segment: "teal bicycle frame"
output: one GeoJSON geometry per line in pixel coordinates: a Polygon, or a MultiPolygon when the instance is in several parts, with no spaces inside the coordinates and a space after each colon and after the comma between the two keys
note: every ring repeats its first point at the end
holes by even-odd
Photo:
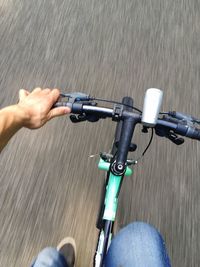
{"type": "Polygon", "coordinates": [[[109,247],[112,237],[113,224],[115,220],[116,216],[117,209],[118,203],[118,198],[122,182],[124,176],[128,176],[132,175],[132,170],[128,167],[127,167],[124,175],[122,176],[118,176],[113,174],[110,170],[110,163],[102,159],[100,159],[98,166],[99,169],[107,172],[107,177],[108,177],[106,185],[106,189],[104,201],[104,207],[102,219],[105,222],[104,226],[100,230],[97,248],[94,260],[94,266],[97,267],[103,266],[103,261],[106,253],[109,247]]]}
{"type": "MultiPolygon", "coordinates": [[[[116,214],[118,203],[118,197],[120,189],[123,176],[117,176],[109,172],[109,177],[108,184],[106,190],[105,203],[104,201],[105,207],[104,213],[103,215],[103,219],[106,220],[115,221],[116,214]]],[[[110,167],[110,163],[107,162],[102,159],[100,159],[98,166],[99,169],[102,170],[109,171],[110,167]]],[[[128,166],[126,169],[125,176],[129,176],[132,175],[132,171],[128,166]]]]}

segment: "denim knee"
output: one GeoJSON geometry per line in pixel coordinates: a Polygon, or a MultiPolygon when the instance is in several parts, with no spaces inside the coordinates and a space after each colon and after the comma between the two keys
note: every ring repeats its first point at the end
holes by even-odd
{"type": "Polygon", "coordinates": [[[152,226],[146,223],[142,222],[134,222],[119,231],[112,241],[105,260],[105,265],[110,267],[114,266],[133,267],[170,267],[169,259],[166,251],[164,242],[159,232],[152,226]]]}
{"type": "Polygon", "coordinates": [[[43,249],[38,255],[35,261],[32,266],[33,267],[67,267],[67,266],[66,262],[64,258],[56,249],[51,247],[46,247],[48,248],[43,249]]]}

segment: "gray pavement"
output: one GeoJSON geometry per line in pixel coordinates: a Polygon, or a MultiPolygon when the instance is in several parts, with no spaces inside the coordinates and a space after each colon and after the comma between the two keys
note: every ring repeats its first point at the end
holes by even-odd
{"type": "MultiPolygon", "coordinates": [[[[189,1],[178,0],[174,1],[144,0],[137,1],[57,0],[30,1],[26,0],[0,0],[0,103],[1,107],[17,102],[19,88],[32,89],[37,86],[46,87],[57,87],[64,91],[83,91],[99,97],[119,100],[125,95],[133,96],[136,106],[141,107],[145,90],[151,87],[156,87],[164,90],[163,110],[174,109],[199,116],[200,112],[200,7],[198,1],[193,0],[189,1]]],[[[29,266],[35,255],[45,246],[55,246],[64,236],[71,235],[76,238],[78,254],[77,266],[92,266],[92,259],[98,234],[95,225],[104,173],[97,170],[98,157],[92,159],[87,156],[103,151],[109,150],[115,126],[109,121],[102,121],[95,124],[84,123],[79,125],[72,125],[66,116],[50,122],[41,129],[34,131],[23,129],[14,137],[0,156],[0,266],[29,266]]],[[[161,231],[165,239],[173,267],[200,267],[200,232],[199,228],[200,214],[200,163],[200,145],[196,142],[187,140],[183,146],[177,147],[165,140],[155,137],[152,146],[143,160],[136,166],[134,176],[125,180],[120,198],[117,226],[119,228],[134,220],[143,220],[153,224],[161,231]]],[[[135,139],[139,145],[135,157],[141,153],[148,139],[139,137],[138,130],[135,139]]]]}

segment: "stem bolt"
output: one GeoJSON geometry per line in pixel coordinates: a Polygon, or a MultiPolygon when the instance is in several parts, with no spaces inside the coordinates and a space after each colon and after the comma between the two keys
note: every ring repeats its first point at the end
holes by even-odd
{"type": "Polygon", "coordinates": [[[123,168],[123,165],[121,164],[120,164],[116,167],[120,170],[124,169],[123,168]]]}

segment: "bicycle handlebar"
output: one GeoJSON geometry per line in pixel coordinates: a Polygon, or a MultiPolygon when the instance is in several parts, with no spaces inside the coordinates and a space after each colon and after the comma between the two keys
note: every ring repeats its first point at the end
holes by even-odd
{"type": "MultiPolygon", "coordinates": [[[[82,103],[76,102],[73,103],[69,102],[59,102],[54,105],[54,107],[65,106],[67,106],[71,108],[71,112],[72,114],[76,114],[83,115],[81,114],[96,116],[96,120],[91,120],[88,118],[84,119],[86,120],[93,121],[97,121],[98,119],[105,118],[109,117],[116,121],[123,120],[126,118],[130,118],[134,120],[135,120],[135,124],[140,123],[141,123],[141,118],[143,117],[139,114],[131,111],[123,110],[125,111],[121,110],[119,105],[115,105],[113,109],[112,108],[102,107],[96,106],[96,103],[92,103],[86,102],[86,105],[83,101],[82,103]]],[[[183,121],[179,120],[169,121],[165,118],[159,118],[155,127],[154,126],[155,129],[160,127],[169,131],[171,131],[179,135],[187,137],[192,139],[199,140],[200,140],[200,129],[197,128],[193,126],[189,125],[183,121]]]]}

